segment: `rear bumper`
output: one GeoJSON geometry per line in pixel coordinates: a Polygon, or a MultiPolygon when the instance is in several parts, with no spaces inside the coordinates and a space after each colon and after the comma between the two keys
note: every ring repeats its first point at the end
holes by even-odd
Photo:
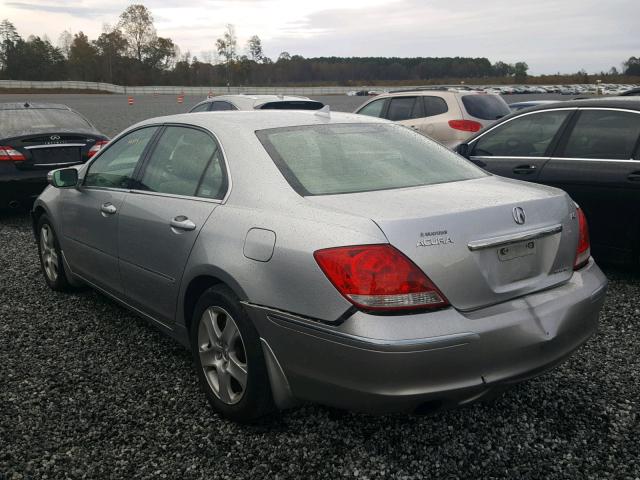
{"type": "Polygon", "coordinates": [[[0,172],[0,208],[5,208],[9,206],[11,202],[16,201],[34,200],[44,189],[47,185],[47,171],[21,171],[8,174],[0,172]]]}
{"type": "Polygon", "coordinates": [[[606,293],[607,279],[591,259],[587,266],[574,274],[568,282],[558,287],[471,312],[460,312],[452,308],[430,313],[396,316],[378,316],[357,312],[339,326],[331,326],[267,308],[245,305],[263,339],[276,403],[285,407],[292,398],[314,401],[342,408],[378,413],[415,410],[430,401],[448,405],[460,405],[479,398],[502,386],[538,375],[564,360],[597,330],[598,318],[606,293]]]}

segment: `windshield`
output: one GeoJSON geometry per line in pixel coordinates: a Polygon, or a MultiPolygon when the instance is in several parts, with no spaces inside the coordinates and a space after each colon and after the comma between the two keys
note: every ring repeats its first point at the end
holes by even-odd
{"type": "Polygon", "coordinates": [[[485,176],[484,172],[448,149],[405,127],[391,124],[329,124],[270,129],[256,132],[259,139],[290,185],[301,195],[320,195],[361,192],[419,186],[477,178],[485,176]]]}
{"type": "Polygon", "coordinates": [[[500,97],[496,95],[485,95],[479,94],[477,95],[466,95],[462,97],[462,101],[469,115],[484,120],[496,120],[512,112],[511,111],[505,101],[500,97]]]}
{"type": "Polygon", "coordinates": [[[23,108],[19,109],[0,109],[0,133],[4,138],[45,132],[70,131],[89,132],[95,133],[95,129],[84,118],[72,111],[64,109],[46,108],[23,108]]]}

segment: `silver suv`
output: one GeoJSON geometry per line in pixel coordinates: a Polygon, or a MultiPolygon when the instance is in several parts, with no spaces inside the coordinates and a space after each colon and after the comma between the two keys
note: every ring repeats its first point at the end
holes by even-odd
{"type": "Polygon", "coordinates": [[[468,91],[426,89],[424,90],[398,91],[380,95],[368,101],[358,108],[354,113],[387,119],[413,128],[448,147],[452,148],[463,142],[476,132],[511,112],[508,106],[500,95],[468,91]]]}

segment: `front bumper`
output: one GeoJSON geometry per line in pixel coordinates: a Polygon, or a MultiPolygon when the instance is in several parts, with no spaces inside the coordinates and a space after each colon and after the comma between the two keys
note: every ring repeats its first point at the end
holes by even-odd
{"type": "Polygon", "coordinates": [[[565,359],[597,330],[599,312],[604,302],[607,279],[592,259],[588,265],[574,274],[568,282],[558,287],[471,312],[461,312],[451,308],[435,312],[400,316],[380,316],[358,312],[336,327],[275,310],[249,304],[245,305],[262,338],[276,404],[283,407],[291,404],[292,398],[313,401],[342,408],[377,413],[400,411],[414,411],[428,404],[459,405],[477,399],[506,384],[524,380],[541,373],[565,359]]]}

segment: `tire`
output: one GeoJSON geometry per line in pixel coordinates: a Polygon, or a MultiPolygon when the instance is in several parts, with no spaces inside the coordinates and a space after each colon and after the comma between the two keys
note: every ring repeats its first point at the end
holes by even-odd
{"type": "Polygon", "coordinates": [[[47,284],[52,290],[64,292],[68,292],[74,290],[69,281],[65,269],[61,251],[55,231],[47,215],[43,214],[38,218],[37,226],[38,242],[37,240],[39,259],[43,275],[47,284]]]}
{"type": "Polygon", "coordinates": [[[240,423],[249,423],[274,411],[274,405],[266,365],[263,354],[259,335],[234,293],[225,286],[214,286],[203,293],[197,302],[191,324],[190,339],[192,353],[200,384],[211,406],[224,417],[240,423]]]}

